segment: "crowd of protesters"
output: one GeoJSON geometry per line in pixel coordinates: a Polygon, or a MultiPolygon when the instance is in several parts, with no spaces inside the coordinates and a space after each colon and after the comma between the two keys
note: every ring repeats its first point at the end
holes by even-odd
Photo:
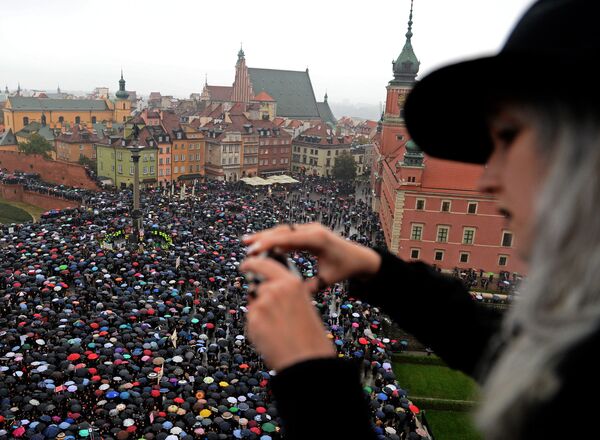
{"type": "MultiPolygon", "coordinates": [[[[131,246],[130,191],[94,192],[50,185],[32,176],[5,176],[1,179],[16,179],[28,188],[63,197],[81,197],[81,208],[46,213],[37,224],[1,225],[0,254],[0,439],[15,438],[177,439],[182,438],[216,439],[239,438],[268,440],[286,438],[268,385],[275,372],[269,371],[246,340],[243,329],[248,285],[237,269],[245,254],[241,236],[283,222],[321,221],[362,244],[382,244],[377,219],[361,196],[345,193],[331,180],[300,177],[301,182],[288,188],[253,188],[241,183],[214,182],[142,191],[143,229],[139,245],[131,246]]],[[[393,377],[391,353],[400,350],[403,342],[386,337],[386,319],[377,309],[347,296],[344,285],[335,285],[315,295],[314,304],[319,309],[339,355],[360,362],[376,432],[381,439],[421,438],[426,436],[415,415],[419,412],[393,377]]],[[[297,253],[290,256],[305,278],[316,275],[316,262],[308,255],[297,253]]],[[[327,408],[307,408],[307,423],[314,423],[316,433],[322,423],[338,423],[327,418],[327,408]]],[[[315,377],[315,387],[306,393],[328,393],[327,384],[315,377]]]]}

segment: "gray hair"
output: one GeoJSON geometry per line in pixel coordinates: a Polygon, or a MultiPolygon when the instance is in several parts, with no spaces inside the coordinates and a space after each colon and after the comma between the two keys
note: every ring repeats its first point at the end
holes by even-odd
{"type": "Polygon", "coordinates": [[[538,135],[540,158],[547,158],[547,176],[536,204],[535,238],[531,253],[531,270],[522,294],[505,317],[499,338],[504,346],[484,382],[481,407],[476,415],[476,422],[488,440],[511,438],[521,438],[522,427],[528,423],[527,416],[533,408],[554,397],[562,384],[556,372],[558,363],[566,358],[570,349],[576,346],[597,329],[600,321],[600,125],[591,112],[585,115],[575,113],[564,106],[553,105],[532,107],[533,123],[538,135]]]}

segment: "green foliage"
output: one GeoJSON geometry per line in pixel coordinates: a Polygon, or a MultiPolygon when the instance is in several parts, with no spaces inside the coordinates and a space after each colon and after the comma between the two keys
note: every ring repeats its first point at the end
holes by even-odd
{"type": "Polygon", "coordinates": [[[97,162],[83,155],[80,155],[78,162],[81,165],[86,166],[90,169],[95,173],[97,173],[97,162]]]}
{"type": "Polygon", "coordinates": [[[431,410],[426,411],[427,420],[436,439],[445,440],[481,440],[482,436],[473,426],[472,416],[470,414],[454,412],[431,410]]]}
{"type": "Polygon", "coordinates": [[[43,137],[36,133],[33,133],[30,137],[28,142],[23,142],[18,144],[19,150],[23,152],[28,155],[33,154],[37,154],[41,155],[46,158],[50,157],[48,153],[53,150],[53,145],[43,137]]]}
{"type": "Polygon", "coordinates": [[[334,179],[348,182],[354,180],[356,176],[356,164],[351,154],[347,152],[343,152],[343,153],[336,157],[332,171],[332,175],[334,179]]]}

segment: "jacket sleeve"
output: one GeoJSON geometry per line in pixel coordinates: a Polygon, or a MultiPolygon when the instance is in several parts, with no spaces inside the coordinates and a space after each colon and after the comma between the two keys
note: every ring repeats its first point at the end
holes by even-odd
{"type": "Polygon", "coordinates": [[[379,273],[367,280],[350,279],[350,295],[382,308],[400,327],[414,336],[423,344],[430,347],[452,368],[460,370],[471,376],[475,376],[480,362],[486,355],[493,336],[499,331],[502,315],[500,311],[489,308],[475,302],[460,280],[439,273],[429,265],[421,262],[408,263],[383,250],[377,250],[382,259],[379,273]]]}
{"type": "Polygon", "coordinates": [[[354,363],[340,358],[324,358],[304,361],[282,370],[272,379],[271,387],[283,425],[285,438],[292,440],[321,439],[347,439],[376,440],[369,416],[369,411],[365,395],[361,387],[359,369],[354,363]]]}

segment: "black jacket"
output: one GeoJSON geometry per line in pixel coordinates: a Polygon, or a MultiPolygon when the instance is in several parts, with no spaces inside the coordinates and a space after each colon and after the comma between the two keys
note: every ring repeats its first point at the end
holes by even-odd
{"type": "MultiPolygon", "coordinates": [[[[367,282],[350,280],[350,294],[374,306],[379,306],[400,326],[431,348],[452,368],[459,370],[477,379],[482,379],[477,367],[489,352],[489,347],[501,324],[501,312],[483,306],[472,300],[469,293],[460,280],[439,273],[430,266],[419,262],[407,263],[381,250],[382,262],[379,273],[367,282]]],[[[367,403],[360,383],[358,366],[342,359],[316,359],[299,363],[280,372],[272,381],[272,388],[286,432],[286,439],[376,439],[371,427],[367,403]],[[315,435],[315,420],[329,420],[327,424],[319,423],[319,435],[315,435]]],[[[558,425],[558,420],[565,421],[565,413],[570,407],[577,410],[577,419],[589,417],[586,422],[592,423],[595,405],[583,404],[586,395],[596,395],[600,388],[595,366],[588,357],[600,340],[598,333],[572,351],[571,355],[560,364],[558,371],[562,386],[555,397],[534,407],[520,430],[518,438],[527,439],[550,438],[570,432],[572,427],[558,425]]]]}

